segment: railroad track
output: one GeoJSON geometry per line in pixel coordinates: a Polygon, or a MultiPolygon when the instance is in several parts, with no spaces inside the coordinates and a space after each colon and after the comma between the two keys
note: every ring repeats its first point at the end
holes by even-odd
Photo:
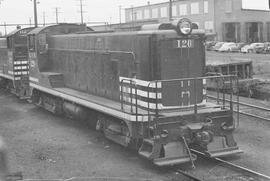
{"type": "Polygon", "coordinates": [[[210,158],[206,156],[202,153],[196,150],[192,150],[194,149],[190,150],[194,153],[203,157],[207,160],[213,161],[218,163],[218,164],[229,168],[237,171],[238,172],[240,171],[241,174],[249,177],[248,180],[261,181],[267,180],[268,181],[270,180],[270,176],[268,176],[264,174],[258,172],[244,167],[242,166],[237,165],[228,161],[222,160],[224,159],[216,158],[210,158]]]}
{"type": "MultiPolygon", "coordinates": [[[[186,171],[185,171],[181,169],[175,169],[175,173],[176,172],[185,176],[189,178],[190,180],[195,181],[210,181],[208,180],[215,181],[223,180],[226,181],[228,180],[233,181],[268,181],[270,180],[270,176],[268,176],[264,174],[258,172],[230,162],[219,158],[210,158],[208,157],[204,154],[196,150],[192,149],[191,150],[192,152],[196,154],[202,158],[201,162],[203,162],[201,166],[202,167],[207,167],[208,171],[204,169],[206,174],[201,174],[201,176],[197,176],[199,175],[196,171],[197,169],[186,171]],[[212,173],[215,168],[217,169],[217,167],[224,169],[224,176],[222,173],[220,176],[216,176],[212,173]],[[205,165],[209,164],[212,166],[207,166],[205,165]],[[207,163],[204,162],[207,161],[207,163]]],[[[200,167],[197,168],[200,169],[200,167]]]]}
{"type": "MultiPolygon", "coordinates": [[[[259,181],[270,180],[270,177],[268,176],[252,170],[232,163],[218,158],[208,158],[208,157],[204,159],[210,162],[217,162],[213,164],[215,165],[222,166],[232,168],[230,169],[236,170],[242,174],[239,175],[248,175],[250,179],[246,179],[249,181],[259,181]]],[[[193,174],[192,171],[187,171],[180,169],[174,169],[174,171],[187,177],[191,180],[194,181],[208,181],[208,180],[205,176],[201,177],[197,174],[193,174]]],[[[262,111],[270,112],[270,109],[263,107],[258,106],[242,102],[239,102],[240,105],[244,107],[254,108],[259,110],[262,111]]],[[[269,119],[261,117],[262,116],[255,115],[248,113],[243,112],[245,111],[239,111],[240,114],[242,114],[266,120],[268,121],[269,119]]],[[[195,150],[190,150],[193,152],[204,157],[203,153],[199,152],[195,150]]],[[[73,179],[71,179],[56,179],[56,181],[69,181],[73,179]]],[[[106,180],[112,179],[116,179],[121,180],[118,178],[98,178],[101,179],[108,179],[106,180]]],[[[212,99],[216,99],[216,97],[212,96],[208,96],[208,98],[212,99]]],[[[30,180],[32,179],[25,179],[25,181],[33,181],[36,179],[30,180]]],[[[225,99],[225,101],[229,102],[229,99],[225,99]]],[[[221,102],[224,99],[220,98],[221,102]]],[[[233,101],[233,103],[238,103],[235,101],[233,101]]],[[[125,180],[127,178],[120,178],[125,180]]],[[[193,171],[196,172],[196,169],[193,171]]],[[[149,179],[144,179],[147,180],[151,180],[149,179]]],[[[240,181],[239,178],[238,181],[240,181]]]]}
{"type": "MultiPolygon", "coordinates": [[[[234,112],[244,115],[252,117],[261,119],[266,121],[270,121],[270,117],[269,119],[270,113],[270,108],[268,108],[260,106],[254,105],[247,103],[239,101],[239,107],[240,105],[239,111],[237,107],[236,109],[235,107],[234,112]],[[265,116],[260,116],[263,114],[262,113],[267,115],[265,116]],[[257,109],[258,113],[256,115],[256,111],[257,109]],[[251,112],[247,112],[247,111],[251,111],[251,112]],[[254,113],[251,113],[252,111],[254,113]]],[[[217,98],[215,96],[209,95],[206,97],[213,100],[217,100],[217,98]]],[[[230,102],[230,100],[226,98],[225,99],[226,102],[230,102]]],[[[219,101],[223,101],[223,98],[219,98],[218,97],[219,101]]],[[[233,101],[232,100],[233,104],[237,104],[237,101],[233,101]]]]}
{"type": "Polygon", "coordinates": [[[177,169],[174,171],[185,176],[193,181],[205,181],[201,178],[199,178],[199,177],[189,173],[186,171],[179,169],[177,169]]]}

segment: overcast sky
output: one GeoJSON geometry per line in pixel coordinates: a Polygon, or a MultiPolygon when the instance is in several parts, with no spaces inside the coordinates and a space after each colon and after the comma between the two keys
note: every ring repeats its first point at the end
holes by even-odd
{"type": "MultiPolygon", "coordinates": [[[[100,22],[119,23],[119,8],[120,4],[123,8],[128,8],[132,6],[146,5],[148,1],[152,4],[161,2],[165,2],[167,0],[103,0],[83,0],[83,8],[85,12],[84,15],[84,20],[88,22],[100,22]]],[[[55,8],[57,7],[59,12],[59,22],[80,22],[79,5],[79,0],[39,0],[38,9],[38,17],[39,23],[43,23],[43,12],[45,12],[45,18],[47,23],[52,23],[56,22],[55,8]]],[[[31,18],[32,25],[34,21],[33,16],[33,2],[30,0],[0,0],[1,3],[0,8],[0,24],[6,23],[11,24],[29,23],[31,18]]],[[[268,8],[268,0],[243,0],[243,8],[252,9],[252,8],[259,9],[264,9],[268,8]]],[[[122,20],[124,20],[124,10],[122,10],[122,20]]],[[[0,27],[0,32],[4,32],[3,27],[0,27]]],[[[9,31],[15,28],[14,27],[7,30],[9,31]]]]}

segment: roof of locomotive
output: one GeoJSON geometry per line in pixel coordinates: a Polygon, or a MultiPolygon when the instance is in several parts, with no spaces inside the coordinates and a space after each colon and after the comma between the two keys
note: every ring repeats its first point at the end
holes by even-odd
{"type": "Polygon", "coordinates": [[[93,31],[93,29],[84,25],[73,23],[59,23],[61,24],[51,25],[40,27],[38,27],[29,32],[28,35],[35,35],[40,33],[45,30],[50,28],[60,26],[58,27],[63,26],[69,26],[73,25],[74,26],[79,26],[84,27],[87,29],[85,30],[92,31],[93,31]]]}
{"type": "Polygon", "coordinates": [[[8,36],[5,37],[9,37],[17,34],[21,32],[24,32],[25,31],[24,35],[25,34],[29,33],[33,28],[34,30],[34,27],[33,27],[29,27],[27,28],[17,29],[13,31],[6,35],[8,36]]]}
{"type": "Polygon", "coordinates": [[[171,36],[175,37],[176,36],[184,36],[186,37],[194,35],[198,35],[203,36],[205,35],[205,31],[200,29],[194,28],[190,34],[188,35],[180,35],[178,30],[179,28],[179,23],[181,23],[181,21],[187,21],[191,23],[193,28],[193,25],[189,19],[185,18],[182,19],[165,23],[151,24],[146,24],[141,26],[140,30],[136,31],[96,31],[88,32],[76,33],[72,33],[63,35],[53,35],[55,36],[59,36],[64,37],[62,36],[68,37],[72,37],[77,36],[75,37],[94,36],[109,36],[126,35],[130,36],[139,35],[150,35],[157,34],[171,36]]]}
{"type": "MultiPolygon", "coordinates": [[[[110,36],[129,36],[144,35],[148,35],[150,36],[154,34],[159,35],[165,35],[173,37],[177,36],[181,36],[183,35],[178,35],[176,31],[172,29],[165,30],[156,30],[146,29],[148,30],[132,31],[118,31],[98,32],[92,31],[94,32],[82,33],[83,34],[78,33],[74,33],[57,35],[51,35],[54,37],[76,37],[97,36],[101,36],[99,37],[105,36],[109,37],[110,36]]],[[[193,36],[196,35],[205,35],[204,30],[194,29],[190,35],[186,36],[187,37],[193,36]]]]}

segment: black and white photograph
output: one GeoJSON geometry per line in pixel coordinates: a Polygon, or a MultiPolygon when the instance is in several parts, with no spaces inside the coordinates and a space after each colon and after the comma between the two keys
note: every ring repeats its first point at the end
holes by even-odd
{"type": "Polygon", "coordinates": [[[0,181],[270,181],[270,12],[270,0],[76,0],[0,0],[0,181]]]}

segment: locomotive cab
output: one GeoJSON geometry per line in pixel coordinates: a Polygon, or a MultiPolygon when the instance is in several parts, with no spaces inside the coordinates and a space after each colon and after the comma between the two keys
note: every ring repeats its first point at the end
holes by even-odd
{"type": "Polygon", "coordinates": [[[50,72],[50,68],[51,64],[50,60],[48,56],[48,37],[54,35],[67,34],[85,31],[92,31],[92,29],[85,26],[86,25],[71,24],[67,23],[64,23],[55,25],[48,26],[35,28],[35,29],[28,33],[28,50],[30,66],[30,82],[34,83],[38,83],[40,80],[43,84],[47,84],[49,87],[49,83],[45,81],[51,76],[60,77],[62,76],[59,74],[54,72],[50,72]]]}
{"type": "Polygon", "coordinates": [[[29,96],[29,66],[28,61],[27,40],[27,33],[33,29],[34,28],[26,28],[22,29],[18,28],[18,29],[10,33],[6,36],[7,48],[7,57],[3,56],[7,59],[5,61],[4,59],[3,70],[3,77],[7,78],[8,79],[7,83],[9,84],[5,85],[10,88],[18,97],[22,99],[30,97],[29,96]]]}

